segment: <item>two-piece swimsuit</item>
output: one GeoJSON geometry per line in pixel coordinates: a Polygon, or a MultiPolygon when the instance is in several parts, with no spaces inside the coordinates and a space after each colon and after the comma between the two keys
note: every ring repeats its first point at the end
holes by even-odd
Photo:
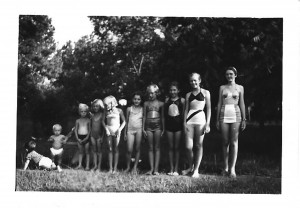
{"type": "Polygon", "coordinates": [[[146,106],[146,114],[147,116],[145,122],[145,127],[146,131],[154,131],[161,130],[162,128],[161,120],[159,110],[160,109],[158,101],[157,101],[151,106],[146,106]]]}
{"type": "Polygon", "coordinates": [[[189,109],[186,121],[187,125],[204,125],[206,122],[205,114],[203,111],[205,104],[205,98],[203,94],[200,89],[200,92],[196,95],[195,96],[192,92],[190,95],[188,99],[189,103],[189,109]]]}
{"type": "Polygon", "coordinates": [[[230,123],[241,122],[241,112],[238,104],[239,100],[239,94],[236,88],[234,92],[233,92],[228,89],[224,89],[222,93],[223,103],[223,104],[221,108],[219,120],[224,123],[230,123]]]}
{"type": "Polygon", "coordinates": [[[167,131],[174,132],[181,131],[183,128],[183,112],[182,114],[183,105],[181,101],[181,100],[180,96],[178,99],[174,101],[170,99],[167,100],[165,104],[165,110],[166,108],[165,115],[166,123],[165,127],[167,131]]]}

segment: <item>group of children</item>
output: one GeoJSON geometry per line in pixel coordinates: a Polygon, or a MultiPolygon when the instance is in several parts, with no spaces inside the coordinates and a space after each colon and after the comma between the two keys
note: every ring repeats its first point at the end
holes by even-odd
{"type": "MultiPolygon", "coordinates": [[[[185,99],[179,96],[179,87],[177,82],[172,82],[169,87],[169,96],[164,102],[158,101],[159,90],[158,86],[154,84],[148,85],[147,90],[148,99],[142,106],[142,94],[139,92],[134,93],[132,99],[132,105],[126,109],[126,118],[121,108],[117,108],[118,103],[114,96],[107,96],[103,101],[101,99],[97,99],[92,102],[92,113],[89,113],[89,107],[85,104],[79,104],[79,112],[80,118],[76,120],[74,130],[79,150],[78,165],[75,169],[83,169],[82,162],[84,152],[85,152],[86,164],[85,170],[90,170],[90,157],[89,150],[91,146],[93,161],[93,166],[92,170],[101,170],[102,148],[104,138],[106,138],[108,148],[109,172],[114,174],[117,170],[119,154],[118,146],[120,139],[121,132],[125,126],[124,139],[127,143],[126,163],[127,167],[125,172],[130,172],[137,173],[137,166],[139,162],[141,141],[143,136],[147,139],[149,147],[148,153],[150,166],[150,170],[145,174],[150,175],[159,175],[160,149],[160,140],[163,134],[166,133],[169,145],[169,149],[170,171],[167,175],[179,175],[178,169],[179,157],[179,143],[183,129],[183,122],[185,99]],[[133,168],[130,170],[132,152],[135,147],[135,156],[133,168]]],[[[52,142],[51,153],[51,159],[42,156],[35,152],[34,149],[36,144],[33,140],[27,147],[27,155],[24,170],[28,167],[28,164],[31,159],[40,166],[44,168],[55,168],[61,172],[61,161],[63,153],[63,146],[71,135],[72,131],[66,136],[61,135],[62,128],[58,123],[52,127],[54,134],[47,140],[52,142]],[[39,159],[34,159],[37,157],[47,159],[47,166],[39,159]]]]}

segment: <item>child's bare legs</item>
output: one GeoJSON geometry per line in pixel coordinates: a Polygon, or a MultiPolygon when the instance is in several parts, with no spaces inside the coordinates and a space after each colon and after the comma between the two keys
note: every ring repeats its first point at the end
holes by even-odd
{"type": "Polygon", "coordinates": [[[114,168],[113,173],[116,172],[117,172],[117,168],[119,156],[119,152],[118,145],[120,140],[120,136],[115,136],[113,137],[114,141],[114,168]]]}
{"type": "Polygon", "coordinates": [[[226,123],[222,123],[220,124],[222,136],[222,145],[223,155],[224,173],[225,175],[228,171],[228,165],[229,149],[229,136],[230,130],[229,132],[230,126],[231,125],[226,123]]]}
{"type": "Polygon", "coordinates": [[[78,143],[79,154],[78,159],[78,167],[77,165],[76,169],[81,169],[82,167],[82,162],[83,156],[84,146],[78,143]]]}
{"type": "Polygon", "coordinates": [[[109,154],[108,152],[109,167],[109,172],[112,173],[113,171],[113,147],[112,140],[112,136],[108,136],[107,138],[108,144],[108,148],[109,154]]]}
{"type": "Polygon", "coordinates": [[[131,157],[133,149],[134,141],[134,135],[132,133],[128,133],[127,131],[127,155],[126,153],[127,161],[127,167],[125,171],[126,172],[128,172],[130,169],[131,157]]]}
{"type": "Polygon", "coordinates": [[[97,148],[96,139],[93,137],[91,137],[91,146],[93,157],[93,161],[94,167],[91,169],[96,170],[97,168],[97,148]]]}
{"type": "Polygon", "coordinates": [[[166,131],[169,145],[169,153],[170,169],[170,173],[168,174],[173,174],[174,170],[174,165],[173,158],[174,154],[173,152],[173,148],[174,140],[173,142],[174,134],[173,132],[166,131]]]}
{"type": "Polygon", "coordinates": [[[89,166],[90,164],[89,165],[90,161],[90,157],[89,148],[89,143],[87,143],[83,146],[85,147],[86,161],[86,166],[85,170],[90,170],[89,166]]]}
{"type": "Polygon", "coordinates": [[[189,165],[188,169],[182,171],[183,176],[184,175],[187,175],[189,173],[193,170],[193,156],[194,158],[193,151],[193,144],[194,130],[194,126],[192,125],[187,125],[188,131],[187,129],[185,141],[187,152],[188,161],[189,165]]]}
{"type": "Polygon", "coordinates": [[[195,128],[195,141],[194,146],[195,150],[194,161],[194,169],[192,177],[199,177],[199,169],[203,154],[203,149],[204,131],[204,125],[197,125],[193,128],[195,128]]]}
{"type": "Polygon", "coordinates": [[[142,137],[142,131],[138,131],[136,134],[135,138],[136,146],[135,151],[136,149],[135,162],[133,168],[132,172],[133,171],[135,174],[137,171],[137,166],[139,162],[140,154],[140,148],[142,137]]]}
{"type": "Polygon", "coordinates": [[[236,177],[235,167],[238,153],[238,137],[239,133],[240,123],[232,123],[230,129],[230,161],[229,172],[231,177],[236,177]]]}
{"type": "Polygon", "coordinates": [[[180,131],[176,132],[175,133],[175,142],[174,146],[175,154],[175,164],[174,173],[178,174],[176,173],[178,173],[179,157],[179,145],[181,137],[182,132],[180,131]]]}
{"type": "Polygon", "coordinates": [[[158,130],[154,132],[154,139],[155,143],[154,147],[155,153],[155,159],[154,174],[158,173],[160,158],[160,144],[161,130],[158,130]]]}
{"type": "Polygon", "coordinates": [[[154,161],[153,146],[153,136],[154,136],[152,131],[147,131],[147,138],[149,147],[148,158],[149,156],[150,170],[145,174],[150,175],[151,175],[154,169],[154,161]]]}
{"type": "Polygon", "coordinates": [[[102,157],[102,142],[100,138],[96,140],[97,144],[98,153],[97,151],[98,159],[98,170],[101,171],[101,167],[102,157]]]}

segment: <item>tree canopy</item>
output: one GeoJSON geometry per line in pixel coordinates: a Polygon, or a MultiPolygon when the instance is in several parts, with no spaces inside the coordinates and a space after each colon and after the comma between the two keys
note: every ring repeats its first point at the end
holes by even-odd
{"type": "Polygon", "coordinates": [[[275,119],[281,119],[282,85],[282,43],[283,21],[279,18],[216,18],[182,17],[152,17],[128,16],[124,17],[92,16],[88,17],[94,26],[94,33],[83,37],[74,44],[67,42],[62,48],[57,49],[53,38],[54,28],[49,17],[45,16],[30,16],[26,15],[19,18],[19,49],[18,72],[18,113],[28,114],[39,117],[45,116],[44,110],[52,112],[47,114],[48,120],[53,121],[76,111],[77,104],[81,102],[88,103],[96,98],[103,98],[110,94],[120,98],[130,99],[132,93],[137,90],[144,91],[149,83],[157,83],[162,91],[162,100],[167,94],[168,84],[175,79],[180,82],[182,95],[189,91],[188,74],[196,71],[202,75],[202,86],[212,92],[212,105],[216,107],[219,86],[225,83],[224,70],[229,66],[235,66],[238,71],[237,83],[244,85],[246,106],[254,106],[256,120],[275,119]],[[55,106],[48,106],[54,102],[55,106]]]}

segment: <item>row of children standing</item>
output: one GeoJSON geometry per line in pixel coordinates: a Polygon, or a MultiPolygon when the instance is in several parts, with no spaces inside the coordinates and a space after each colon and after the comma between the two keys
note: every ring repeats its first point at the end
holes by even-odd
{"type": "MultiPolygon", "coordinates": [[[[103,139],[105,133],[108,146],[109,173],[113,173],[117,171],[119,152],[118,148],[121,132],[125,126],[124,139],[127,143],[126,165],[127,164],[126,172],[130,172],[131,156],[134,144],[136,152],[135,161],[132,172],[137,173],[137,166],[139,161],[141,141],[143,136],[148,140],[148,154],[150,169],[146,174],[149,175],[159,175],[160,149],[160,140],[163,134],[166,134],[169,146],[169,152],[170,170],[168,175],[179,175],[178,165],[179,161],[179,147],[180,139],[184,132],[185,138],[185,146],[187,150],[188,165],[188,169],[182,171],[182,175],[191,174],[192,177],[199,178],[199,167],[202,159],[203,151],[203,141],[205,133],[210,133],[211,104],[209,91],[200,88],[201,78],[198,73],[194,73],[189,76],[189,81],[192,89],[191,92],[187,93],[185,99],[179,96],[179,87],[177,82],[172,82],[169,87],[169,96],[164,102],[158,101],[159,89],[157,85],[152,84],[147,87],[148,100],[141,106],[142,96],[140,93],[134,93],[132,99],[132,106],[127,108],[125,117],[122,109],[117,108],[118,103],[113,96],[108,96],[102,102],[99,98],[92,102],[93,113],[90,118],[88,115],[88,106],[85,104],[79,104],[79,110],[80,118],[76,120],[75,127],[75,136],[78,144],[79,152],[79,156],[77,170],[82,168],[83,153],[86,152],[86,170],[90,170],[90,162],[89,153],[90,143],[93,154],[93,170],[101,170],[102,152],[103,139]],[[204,107],[206,110],[206,115],[204,112],[204,107]]],[[[57,169],[61,170],[60,166],[63,149],[62,146],[71,135],[60,136],[61,128],[58,124],[53,127],[54,135],[48,139],[54,142],[51,151],[52,160],[55,156],[59,156],[57,169]]],[[[225,172],[228,171],[228,161],[227,163],[227,170],[225,164],[225,172]]],[[[234,166],[232,172],[235,177],[234,166]]]]}
{"type": "MultiPolygon", "coordinates": [[[[164,133],[166,133],[169,146],[169,152],[170,170],[168,175],[179,175],[178,167],[179,159],[179,145],[181,136],[185,126],[183,120],[187,117],[188,123],[198,125],[194,122],[199,122],[194,114],[193,109],[200,106],[202,111],[206,103],[208,103],[207,112],[207,123],[204,113],[201,114],[200,123],[205,124],[206,132],[209,133],[210,111],[209,92],[200,88],[200,75],[195,73],[190,76],[190,80],[195,79],[199,81],[194,85],[198,95],[206,95],[205,101],[201,100],[199,104],[196,96],[195,101],[189,100],[188,102],[183,98],[179,96],[179,86],[177,82],[172,82],[169,87],[169,96],[165,101],[165,103],[158,100],[159,90],[158,86],[154,84],[148,85],[147,90],[148,100],[141,106],[142,98],[142,94],[138,92],[134,93],[132,99],[132,105],[126,109],[126,117],[121,109],[117,107],[117,100],[112,96],[108,96],[103,100],[97,99],[92,102],[92,113],[89,117],[89,107],[85,104],[79,104],[79,112],[80,118],[76,120],[74,130],[79,150],[78,165],[75,169],[83,169],[82,162],[84,153],[86,153],[86,165],[85,170],[90,170],[90,158],[89,149],[92,148],[93,165],[92,169],[101,171],[102,149],[104,138],[107,140],[108,148],[109,172],[114,174],[117,170],[119,154],[118,146],[120,141],[121,132],[125,126],[124,139],[127,143],[126,163],[127,167],[125,172],[130,172],[131,156],[135,144],[135,162],[131,172],[137,173],[137,167],[140,156],[140,148],[143,135],[148,140],[148,153],[150,169],[145,175],[159,175],[160,149],[160,140],[164,133]]],[[[63,152],[63,146],[71,135],[71,132],[66,136],[61,135],[62,127],[57,124],[53,126],[54,135],[47,140],[53,142],[50,150],[52,162],[56,159],[57,170],[61,171],[61,163],[63,152]]],[[[197,127],[190,127],[185,132],[190,141],[186,141],[188,151],[189,169],[181,172],[185,175],[192,171],[194,172],[193,176],[197,177],[198,170],[202,155],[202,147],[203,135],[195,146],[200,145],[200,149],[196,150],[197,160],[195,165],[192,163],[193,159],[193,150],[192,152],[194,129],[196,134],[202,134],[197,127]]],[[[51,167],[56,167],[53,163],[51,167]]]]}
{"type": "MultiPolygon", "coordinates": [[[[179,96],[179,87],[177,82],[172,82],[169,87],[169,96],[164,102],[158,101],[159,90],[158,86],[154,84],[148,86],[147,89],[148,100],[141,107],[142,95],[138,93],[133,94],[132,101],[133,105],[127,108],[125,117],[122,109],[118,108],[116,99],[112,96],[106,97],[102,102],[99,98],[92,103],[93,114],[90,120],[87,116],[88,112],[88,106],[80,103],[79,112],[81,116],[76,122],[75,129],[75,135],[78,142],[78,146],[80,151],[78,169],[82,168],[82,157],[84,150],[88,153],[89,145],[89,137],[92,145],[94,170],[99,169],[100,171],[102,156],[103,129],[106,135],[108,147],[109,172],[113,173],[117,171],[119,153],[118,146],[120,139],[121,132],[125,126],[124,139],[127,143],[126,165],[127,164],[126,172],[130,171],[131,157],[133,151],[134,143],[136,153],[132,172],[136,173],[140,155],[140,148],[143,135],[148,140],[148,154],[150,169],[145,175],[159,175],[160,149],[160,138],[166,133],[169,146],[169,152],[170,170],[168,175],[179,175],[178,167],[179,159],[179,145],[182,132],[185,129],[186,139],[186,145],[188,153],[189,168],[181,173],[185,175],[191,172],[193,177],[198,177],[198,171],[202,156],[202,151],[204,132],[209,133],[210,113],[210,96],[208,91],[200,88],[200,75],[195,73],[190,76],[190,80],[193,91],[187,95],[188,100],[179,96]],[[206,117],[203,111],[205,104],[207,110],[206,117]],[[195,162],[194,162],[193,146],[195,146],[195,162]],[[183,122],[185,117],[187,122],[183,122]],[[104,112],[100,111],[104,108],[104,112]]],[[[90,170],[89,154],[86,154],[86,170],[90,170]]]]}

